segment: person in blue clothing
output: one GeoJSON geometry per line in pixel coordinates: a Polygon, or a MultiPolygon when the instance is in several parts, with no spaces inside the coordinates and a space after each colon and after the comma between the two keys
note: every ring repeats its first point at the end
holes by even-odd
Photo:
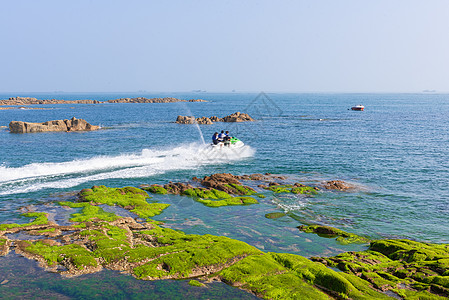
{"type": "Polygon", "coordinates": [[[219,140],[219,136],[218,132],[215,132],[213,136],[212,137],[212,141],[214,145],[216,145],[220,142],[219,140]]]}
{"type": "Polygon", "coordinates": [[[223,130],[222,130],[220,134],[219,133],[218,138],[220,142],[224,141],[226,136],[223,130]]]}

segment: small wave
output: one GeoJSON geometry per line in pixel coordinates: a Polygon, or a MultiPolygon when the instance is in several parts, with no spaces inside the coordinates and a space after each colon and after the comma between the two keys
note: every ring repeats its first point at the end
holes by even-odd
{"type": "Polygon", "coordinates": [[[172,148],[160,150],[152,149],[144,149],[138,154],[124,154],[113,156],[100,156],[87,159],[55,163],[34,163],[15,168],[0,166],[0,195],[31,192],[47,188],[67,188],[91,181],[118,178],[135,178],[152,176],[174,170],[191,169],[210,164],[224,164],[254,156],[255,150],[248,145],[237,149],[231,148],[213,148],[207,145],[194,144],[180,145],[172,148]]]}

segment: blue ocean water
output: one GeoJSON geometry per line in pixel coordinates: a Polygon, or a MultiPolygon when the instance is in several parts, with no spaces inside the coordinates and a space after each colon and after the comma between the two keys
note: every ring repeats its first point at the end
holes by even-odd
{"type": "MultiPolygon", "coordinates": [[[[256,205],[237,207],[207,208],[187,197],[157,196],[153,200],[172,204],[157,219],[165,222],[166,226],[183,230],[189,233],[226,235],[249,243],[265,251],[288,252],[305,256],[332,255],[344,251],[364,249],[365,245],[340,245],[333,240],[299,232],[296,226],[304,224],[324,224],[373,238],[396,237],[449,244],[449,154],[447,150],[449,142],[449,94],[318,94],[234,93],[94,94],[40,94],[20,95],[48,99],[92,99],[101,101],[125,97],[158,97],[171,96],[184,99],[203,99],[209,102],[153,104],[35,105],[43,110],[17,109],[0,111],[0,161],[0,222],[16,222],[21,220],[21,207],[57,211],[49,202],[69,197],[81,189],[102,184],[113,187],[134,186],[172,181],[188,181],[194,176],[200,177],[221,172],[236,174],[269,173],[287,175],[286,182],[301,182],[317,186],[328,180],[343,180],[354,185],[355,189],[348,192],[322,190],[314,197],[269,194],[256,205]],[[91,132],[12,134],[6,128],[11,120],[39,122],[73,117],[85,119],[92,124],[102,126],[101,130],[91,132]],[[245,123],[216,123],[212,125],[182,125],[174,123],[178,115],[213,116],[223,117],[237,111],[248,113],[258,121],[245,123]],[[244,148],[217,153],[209,151],[203,140],[209,143],[213,132],[227,129],[247,144],[244,148]],[[264,214],[276,211],[288,212],[288,216],[275,220],[265,219],[264,214]],[[366,111],[351,111],[350,106],[363,103],[366,111]]],[[[1,100],[17,94],[0,94],[1,100]]]]}
{"type": "MultiPolygon", "coordinates": [[[[6,221],[18,214],[17,208],[26,205],[42,203],[59,193],[74,191],[97,184],[112,186],[138,185],[144,183],[165,183],[170,180],[181,181],[218,172],[238,174],[265,173],[284,174],[295,180],[318,185],[326,180],[342,179],[356,185],[357,189],[352,192],[337,192],[323,191],[312,199],[270,198],[272,208],[288,211],[297,220],[304,223],[322,223],[373,237],[401,237],[434,242],[449,242],[448,220],[449,205],[448,102],[449,95],[441,94],[307,94],[177,93],[171,94],[144,94],[138,96],[153,97],[172,96],[185,99],[206,99],[205,103],[58,105],[40,106],[46,110],[0,110],[0,126],[6,126],[13,120],[36,122],[57,119],[82,118],[93,124],[102,126],[102,130],[93,132],[18,134],[10,134],[6,127],[0,129],[0,221],[6,221]],[[226,153],[221,158],[209,155],[195,156],[203,153],[202,134],[208,143],[213,132],[228,129],[248,146],[241,152],[226,153]],[[178,115],[210,116],[215,115],[221,117],[237,111],[246,112],[259,121],[251,123],[216,123],[212,125],[181,125],[173,123],[178,115]],[[365,111],[350,111],[349,107],[360,103],[366,106],[365,111]]],[[[126,94],[32,94],[38,98],[109,100],[132,95],[126,94]]],[[[1,100],[16,95],[2,94],[1,100]]]]}
{"type": "MultiPolygon", "coordinates": [[[[202,98],[209,102],[201,103],[61,105],[39,106],[45,110],[0,110],[0,126],[6,126],[13,120],[34,122],[75,117],[85,119],[90,123],[102,126],[102,130],[93,132],[18,134],[12,134],[5,128],[0,129],[0,221],[6,221],[16,214],[20,206],[44,202],[55,194],[77,190],[97,184],[112,186],[138,185],[144,183],[165,183],[170,180],[182,181],[219,172],[238,174],[267,173],[284,174],[296,180],[318,185],[326,180],[342,179],[358,186],[354,192],[335,192],[323,191],[313,199],[271,199],[272,208],[288,211],[295,219],[305,223],[321,223],[344,228],[345,230],[374,237],[401,237],[434,242],[449,242],[448,221],[449,204],[448,103],[449,94],[309,94],[176,93],[171,94],[146,94],[138,96],[153,97],[173,96],[184,99],[202,98]],[[213,132],[228,129],[247,144],[244,151],[224,154],[221,158],[211,155],[195,156],[204,152],[201,134],[208,143],[213,132]],[[178,115],[210,116],[215,115],[221,117],[237,111],[246,112],[259,121],[250,123],[216,123],[212,125],[181,125],[173,123],[178,115]],[[349,107],[360,103],[365,105],[365,111],[350,111],[349,107]]],[[[107,100],[134,95],[126,94],[32,94],[40,99],[84,99],[107,100]]],[[[5,99],[12,95],[2,94],[0,98],[5,99]]]]}

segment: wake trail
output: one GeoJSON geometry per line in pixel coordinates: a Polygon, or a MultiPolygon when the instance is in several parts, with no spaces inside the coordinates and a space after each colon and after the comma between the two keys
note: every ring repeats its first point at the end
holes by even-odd
{"type": "Polygon", "coordinates": [[[254,156],[255,150],[248,146],[236,149],[230,148],[224,148],[216,149],[209,146],[193,143],[186,145],[181,145],[166,149],[143,149],[141,153],[123,154],[112,156],[99,156],[86,159],[79,159],[70,161],[54,163],[53,162],[33,163],[15,168],[0,166],[0,195],[4,195],[31,192],[47,188],[67,188],[76,186],[85,182],[118,178],[131,178],[146,177],[164,173],[175,170],[192,169],[211,164],[224,164],[254,156]]]}

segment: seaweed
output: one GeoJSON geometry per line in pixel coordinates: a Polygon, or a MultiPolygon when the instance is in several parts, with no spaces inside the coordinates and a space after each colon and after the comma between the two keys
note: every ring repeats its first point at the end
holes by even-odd
{"type": "Polygon", "coordinates": [[[15,228],[25,227],[35,225],[43,225],[48,224],[48,217],[47,219],[48,214],[43,212],[30,212],[26,213],[23,213],[22,216],[30,218],[36,218],[31,222],[23,224],[15,224],[17,223],[9,224],[0,224],[0,230],[4,231],[5,230],[15,228]]]}

